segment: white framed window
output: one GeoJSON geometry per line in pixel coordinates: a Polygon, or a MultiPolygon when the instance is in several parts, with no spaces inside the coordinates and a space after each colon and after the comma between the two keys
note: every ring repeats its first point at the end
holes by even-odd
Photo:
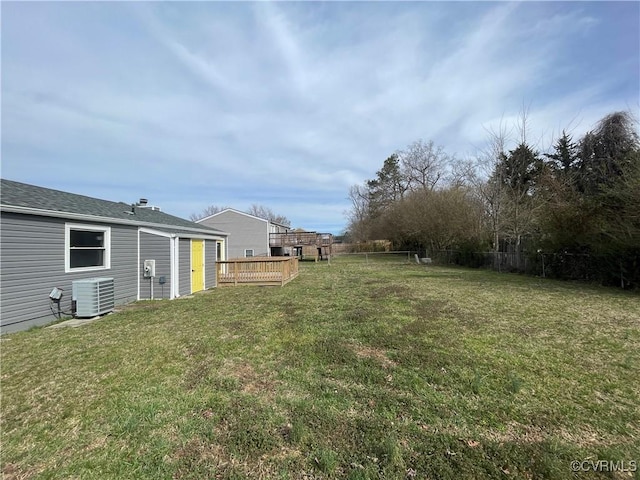
{"type": "Polygon", "coordinates": [[[254,255],[254,250],[252,249],[245,249],[245,257],[253,257],[254,255]]]}
{"type": "Polygon", "coordinates": [[[65,272],[77,272],[109,269],[111,267],[110,263],[111,243],[110,239],[111,227],[79,224],[65,224],[65,272]]]}

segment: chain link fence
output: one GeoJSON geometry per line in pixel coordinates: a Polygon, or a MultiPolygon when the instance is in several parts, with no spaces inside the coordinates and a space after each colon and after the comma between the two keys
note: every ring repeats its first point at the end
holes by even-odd
{"type": "Polygon", "coordinates": [[[501,272],[520,273],[558,279],[597,282],[607,285],[615,285],[624,288],[638,288],[640,284],[640,254],[622,256],[614,254],[585,254],[565,252],[559,252],[549,253],[540,251],[532,252],[478,252],[459,250],[439,250],[431,252],[430,256],[435,264],[448,265],[457,265],[478,268],[486,268],[501,272]]]}

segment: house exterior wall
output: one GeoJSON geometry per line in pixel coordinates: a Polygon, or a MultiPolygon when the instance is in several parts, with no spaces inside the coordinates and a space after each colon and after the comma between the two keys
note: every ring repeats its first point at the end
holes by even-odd
{"type": "Polygon", "coordinates": [[[228,259],[245,257],[245,250],[250,249],[254,250],[254,256],[269,256],[269,223],[268,221],[230,210],[226,210],[218,214],[202,220],[198,222],[205,226],[218,229],[228,233],[228,259]]]}
{"type": "Polygon", "coordinates": [[[205,288],[211,288],[216,286],[217,275],[216,274],[216,242],[211,240],[205,240],[205,247],[204,251],[205,259],[205,288]]]}
{"type": "Polygon", "coordinates": [[[140,291],[140,299],[151,299],[151,284],[153,281],[153,299],[165,298],[170,299],[172,277],[171,276],[171,240],[169,237],[151,234],[146,232],[140,232],[140,257],[139,261],[140,291]],[[144,261],[151,259],[155,260],[155,277],[149,278],[144,277],[144,261]],[[159,282],[160,277],[165,277],[166,282],[163,287],[159,282]]]}
{"type": "Polygon", "coordinates": [[[179,264],[178,268],[179,276],[179,295],[189,295],[191,292],[191,250],[190,239],[186,238],[179,238],[179,264]]]}
{"type": "Polygon", "coordinates": [[[114,277],[115,304],[123,304],[137,299],[137,271],[133,267],[137,262],[137,227],[96,222],[70,221],[59,218],[3,212],[0,215],[0,307],[0,331],[7,333],[46,324],[57,319],[51,310],[50,293],[54,287],[64,290],[60,304],[63,311],[71,312],[72,280],[100,277],[114,277]],[[111,259],[110,268],[91,271],[65,273],[65,223],[105,226],[110,226],[111,259]]]}
{"type": "Polygon", "coordinates": [[[272,223],[269,223],[269,232],[272,233],[285,233],[289,231],[289,228],[284,226],[272,223]]]}

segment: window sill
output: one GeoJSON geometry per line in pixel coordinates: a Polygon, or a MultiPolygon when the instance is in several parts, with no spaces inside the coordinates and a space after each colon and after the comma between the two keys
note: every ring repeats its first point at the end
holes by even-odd
{"type": "Polygon", "coordinates": [[[96,267],[87,267],[69,268],[65,268],[65,273],[79,273],[97,271],[103,271],[110,270],[110,266],[100,266],[96,267]]]}

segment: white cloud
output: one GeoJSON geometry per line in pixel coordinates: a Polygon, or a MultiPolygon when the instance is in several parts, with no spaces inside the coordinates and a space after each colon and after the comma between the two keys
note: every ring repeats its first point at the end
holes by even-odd
{"type": "Polygon", "coordinates": [[[158,203],[184,217],[211,204],[264,204],[310,228],[321,219],[326,224],[343,225],[349,186],[372,177],[389,154],[420,138],[431,140],[460,155],[471,154],[486,141],[486,128],[515,119],[523,104],[530,105],[532,136],[547,145],[553,134],[574,123],[577,136],[610,111],[638,105],[638,28],[620,27],[626,6],[614,11],[601,4],[412,2],[402,3],[212,3],[7,4],[3,6],[3,72],[2,95],[3,176],[55,188],[63,184],[76,192],[97,177],[114,187],[106,193],[155,196],[158,203]],[[55,170],[43,170],[52,158],[59,164],[55,170]]]}

